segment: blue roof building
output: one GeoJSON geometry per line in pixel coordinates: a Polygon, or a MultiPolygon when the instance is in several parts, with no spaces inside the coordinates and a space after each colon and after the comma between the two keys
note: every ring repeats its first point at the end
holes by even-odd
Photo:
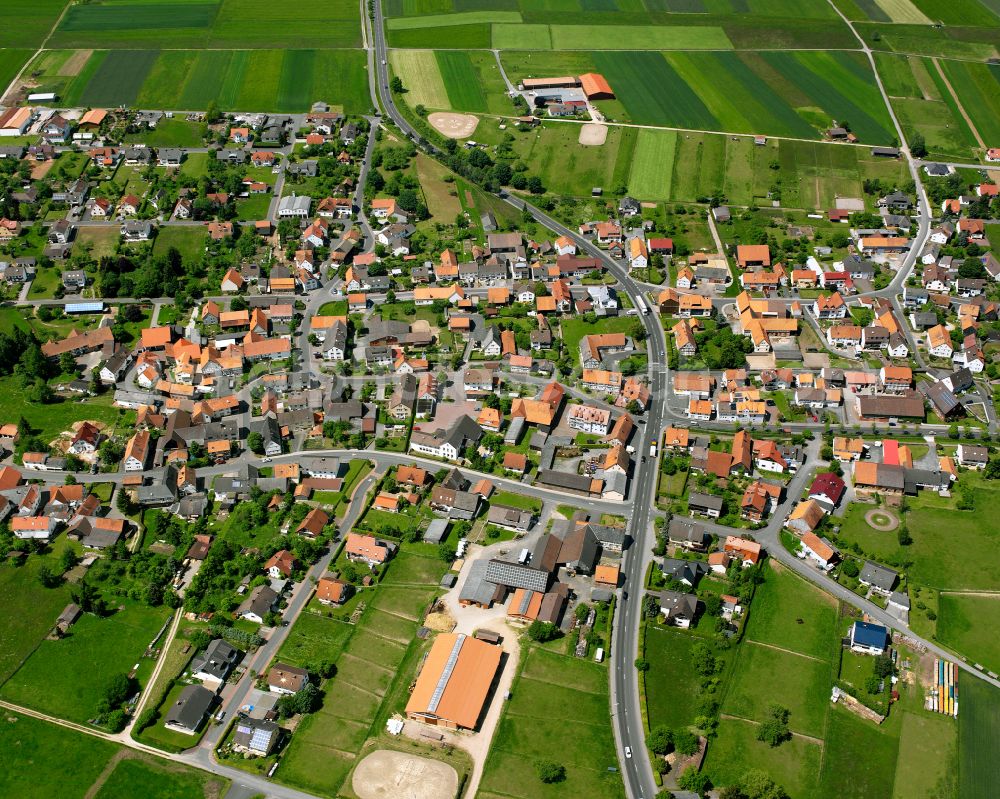
{"type": "Polygon", "coordinates": [[[856,621],[852,626],[850,633],[850,640],[852,650],[865,654],[879,655],[884,653],[889,643],[889,633],[886,627],[868,622],[856,621]]]}

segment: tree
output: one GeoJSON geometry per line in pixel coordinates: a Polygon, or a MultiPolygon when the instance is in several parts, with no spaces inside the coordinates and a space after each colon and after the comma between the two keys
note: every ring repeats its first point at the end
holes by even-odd
{"type": "Polygon", "coordinates": [[[667,726],[662,724],[652,728],[647,736],[647,745],[650,750],[656,754],[661,755],[665,755],[669,753],[673,746],[673,733],[667,726]]]}
{"type": "Polygon", "coordinates": [[[540,780],[544,783],[549,784],[558,783],[564,781],[566,776],[566,771],[563,765],[550,761],[540,761],[537,765],[537,772],[540,780]]]}
{"type": "Polygon", "coordinates": [[[280,717],[285,718],[298,714],[309,714],[320,708],[321,696],[317,687],[313,683],[308,683],[295,694],[282,696],[277,703],[277,709],[280,717]]]}
{"type": "Polygon", "coordinates": [[[855,560],[851,559],[847,559],[843,563],[841,567],[842,572],[849,577],[857,577],[860,572],[860,568],[855,560]]]}
{"type": "Polygon", "coordinates": [[[117,673],[111,677],[105,687],[99,706],[100,712],[107,713],[114,709],[119,708],[128,698],[132,691],[134,684],[126,673],[117,673]]]}
{"type": "Polygon", "coordinates": [[[768,708],[766,720],[759,725],[757,732],[757,740],[768,743],[773,748],[791,738],[788,726],[789,710],[773,702],[768,708]]]}
{"type": "MultiPolygon", "coordinates": [[[[715,673],[717,666],[715,657],[708,645],[703,642],[698,642],[692,647],[691,654],[693,664],[700,675],[705,676],[709,676],[715,673]]],[[[708,595],[713,596],[718,600],[718,595],[708,595]]]]}
{"type": "Polygon", "coordinates": [[[673,744],[676,751],[682,755],[686,756],[690,756],[696,753],[699,749],[700,743],[697,735],[685,728],[679,729],[673,731],[673,744]]]}
{"type": "Polygon", "coordinates": [[[920,133],[913,133],[910,137],[910,151],[913,156],[917,158],[924,158],[927,154],[927,149],[924,138],[920,133]]]}
{"type": "Polygon", "coordinates": [[[62,553],[60,557],[60,567],[63,572],[65,572],[74,567],[77,563],[79,559],[74,550],[70,548],[66,548],[62,553]]]}
{"type": "Polygon", "coordinates": [[[774,782],[766,772],[756,769],[747,772],[735,786],[730,786],[724,789],[721,794],[721,799],[788,799],[788,795],[781,786],[774,782]]]}
{"type": "Polygon", "coordinates": [[[390,81],[390,88],[393,93],[403,93],[405,89],[401,79],[399,76],[394,76],[390,81]]]}
{"type": "Polygon", "coordinates": [[[264,454],[264,442],[262,434],[256,431],[252,431],[247,438],[247,447],[254,453],[260,455],[264,454]]]}
{"type": "Polygon", "coordinates": [[[873,671],[875,675],[881,678],[889,677],[893,671],[893,664],[892,659],[887,655],[883,654],[878,656],[874,659],[873,666],[873,671]]]}
{"type": "Polygon", "coordinates": [[[57,574],[47,562],[43,562],[39,567],[37,573],[37,577],[42,586],[49,588],[55,588],[63,584],[63,580],[61,574],[57,574]]]}
{"type": "Polygon", "coordinates": [[[698,771],[696,767],[692,765],[685,770],[678,780],[678,786],[685,790],[692,791],[696,793],[701,794],[709,788],[710,781],[707,775],[702,772],[698,771]]]}
{"type": "Polygon", "coordinates": [[[561,632],[557,626],[550,622],[542,622],[535,619],[527,629],[527,633],[531,640],[542,643],[553,640],[561,635],[561,632]]]}
{"type": "Polygon", "coordinates": [[[650,667],[650,663],[644,658],[640,657],[635,660],[634,663],[636,669],[641,672],[647,672],[650,667]]]}
{"type": "Polygon", "coordinates": [[[1000,459],[995,458],[991,458],[985,467],[984,472],[985,479],[1000,479],[1000,459]]]}

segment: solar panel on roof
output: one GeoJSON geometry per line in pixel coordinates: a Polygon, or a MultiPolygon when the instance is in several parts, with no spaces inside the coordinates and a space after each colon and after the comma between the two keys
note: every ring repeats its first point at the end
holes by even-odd
{"type": "Polygon", "coordinates": [[[457,638],[437,684],[428,706],[428,712],[432,713],[436,712],[437,707],[442,697],[452,673],[457,663],[462,646],[466,637],[464,634],[459,634],[457,638]]]}

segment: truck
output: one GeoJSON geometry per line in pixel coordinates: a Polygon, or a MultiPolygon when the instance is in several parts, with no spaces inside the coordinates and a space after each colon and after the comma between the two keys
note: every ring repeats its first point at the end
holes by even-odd
{"type": "Polygon", "coordinates": [[[657,444],[654,442],[650,444],[649,456],[655,458],[657,453],[657,444]]]}
{"type": "Polygon", "coordinates": [[[649,311],[649,308],[644,299],[640,294],[635,297],[635,303],[642,315],[648,315],[649,311]]]}

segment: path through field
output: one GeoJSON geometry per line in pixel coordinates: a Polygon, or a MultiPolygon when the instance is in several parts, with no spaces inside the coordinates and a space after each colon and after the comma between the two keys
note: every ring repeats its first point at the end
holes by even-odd
{"type": "Polygon", "coordinates": [[[979,132],[963,105],[941,65],[938,58],[932,58],[934,65],[944,84],[954,100],[957,107],[975,138],[979,147],[984,150],[987,149],[986,145],[979,132]]]}

